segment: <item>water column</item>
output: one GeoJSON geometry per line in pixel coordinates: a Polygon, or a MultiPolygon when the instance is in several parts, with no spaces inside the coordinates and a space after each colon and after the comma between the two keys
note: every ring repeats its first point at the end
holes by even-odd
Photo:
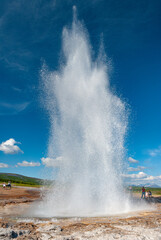
{"type": "Polygon", "coordinates": [[[111,91],[108,73],[108,63],[99,55],[97,59],[92,59],[92,49],[87,35],[87,31],[75,16],[71,27],[63,29],[62,38],[62,46],[63,56],[60,67],[58,71],[49,71],[46,66],[43,67],[42,72],[43,89],[45,93],[45,107],[48,111],[50,124],[50,133],[48,149],[48,157],[53,158],[53,166],[56,156],[61,160],[58,164],[58,174],[56,182],[39,207],[39,213],[45,216],[92,216],[112,214],[127,211],[127,202],[124,197],[121,177],[123,160],[125,152],[124,143],[127,126],[127,116],[124,102],[115,94],[111,91]]]}

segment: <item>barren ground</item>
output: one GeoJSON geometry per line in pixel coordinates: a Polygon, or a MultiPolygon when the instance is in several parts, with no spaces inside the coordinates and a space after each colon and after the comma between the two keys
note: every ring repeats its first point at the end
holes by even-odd
{"type": "Polygon", "coordinates": [[[139,240],[137,239],[146,240],[150,239],[153,240],[161,240],[161,196],[154,196],[153,200],[155,203],[155,210],[142,212],[119,216],[88,218],[84,218],[44,219],[32,218],[32,219],[23,217],[32,202],[41,198],[40,190],[32,188],[22,188],[13,188],[10,190],[4,190],[0,188],[0,239],[4,240],[9,239],[24,239],[29,240],[33,239],[38,240],[46,240],[50,239],[63,240],[89,240],[87,239],[96,240],[94,239],[102,240],[106,239],[139,240]]]}

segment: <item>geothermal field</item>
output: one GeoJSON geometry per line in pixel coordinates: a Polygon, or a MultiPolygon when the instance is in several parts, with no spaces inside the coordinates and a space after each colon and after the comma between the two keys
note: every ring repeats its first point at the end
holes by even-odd
{"type": "MultiPolygon", "coordinates": [[[[22,240],[22,239],[45,240],[53,239],[64,240],[70,239],[71,240],[85,240],[90,239],[94,240],[99,239],[103,240],[108,238],[109,240],[116,239],[131,240],[154,239],[158,240],[161,239],[161,234],[160,230],[161,224],[161,197],[155,195],[150,202],[146,201],[147,205],[147,210],[136,212],[136,211],[124,214],[116,214],[112,216],[88,217],[58,217],[60,218],[52,217],[48,218],[32,217],[27,216],[33,203],[37,205],[42,199],[42,191],[38,188],[31,188],[15,187],[10,190],[0,190],[0,239],[4,240],[13,239],[17,239],[22,240]]],[[[141,203],[140,196],[141,195],[133,194],[133,200],[138,201],[139,205],[141,203]]],[[[47,190],[45,188],[44,193],[45,195],[47,190]]]]}

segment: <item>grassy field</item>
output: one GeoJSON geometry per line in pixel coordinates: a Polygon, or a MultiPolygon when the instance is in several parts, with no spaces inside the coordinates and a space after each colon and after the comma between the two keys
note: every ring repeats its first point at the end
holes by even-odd
{"type": "MultiPolygon", "coordinates": [[[[152,195],[161,195],[161,188],[148,188],[150,187],[147,188],[145,187],[146,190],[150,190],[152,193],[152,195]]],[[[142,191],[142,187],[132,187],[133,192],[136,193],[140,193],[140,195],[142,191]]]]}

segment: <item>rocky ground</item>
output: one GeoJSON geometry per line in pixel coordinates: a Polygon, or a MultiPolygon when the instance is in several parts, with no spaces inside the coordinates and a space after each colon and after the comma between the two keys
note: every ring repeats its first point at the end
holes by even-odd
{"type": "Polygon", "coordinates": [[[153,200],[155,203],[155,209],[150,211],[145,211],[128,215],[120,216],[89,218],[80,218],[50,219],[27,218],[23,217],[32,202],[42,197],[38,189],[19,188],[14,188],[11,190],[6,190],[0,189],[0,239],[4,240],[9,239],[43,240],[53,239],[60,240],[89,240],[87,239],[96,240],[94,239],[102,240],[106,239],[139,240],[139,239],[144,240],[152,239],[161,240],[161,197],[154,196],[153,200]]]}

